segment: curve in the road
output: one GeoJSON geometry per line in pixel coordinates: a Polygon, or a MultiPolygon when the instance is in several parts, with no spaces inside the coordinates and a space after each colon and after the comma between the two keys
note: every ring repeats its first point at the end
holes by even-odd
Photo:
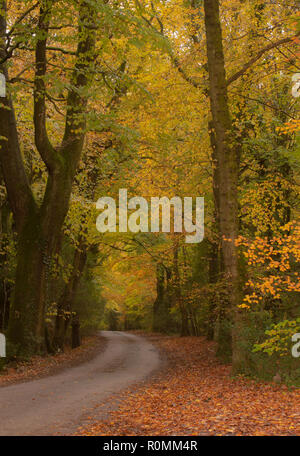
{"type": "Polygon", "coordinates": [[[96,357],[92,360],[79,366],[71,368],[56,375],[33,381],[0,388],[0,432],[1,436],[70,434],[80,425],[84,412],[109,398],[111,394],[116,393],[136,382],[143,380],[152,372],[159,367],[160,361],[157,350],[144,338],[134,335],[121,332],[102,331],[102,335],[107,338],[107,346],[105,352],[96,357]]]}

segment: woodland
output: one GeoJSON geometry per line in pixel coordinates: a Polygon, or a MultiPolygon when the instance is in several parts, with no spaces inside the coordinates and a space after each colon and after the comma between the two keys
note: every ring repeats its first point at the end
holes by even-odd
{"type": "Polygon", "coordinates": [[[300,16],[297,0],[37,0],[0,0],[0,73],[4,75],[6,93],[0,99],[0,329],[6,338],[7,358],[0,358],[0,370],[9,362],[63,351],[66,345],[79,346],[81,338],[102,329],[125,331],[137,330],[168,335],[189,336],[214,341],[217,358],[231,366],[231,372],[270,381],[275,377],[290,385],[300,386],[300,357],[292,356],[292,347],[300,338],[299,269],[300,250],[299,183],[300,16]],[[129,197],[203,197],[205,206],[204,240],[198,243],[185,243],[186,233],[118,232],[98,233],[96,201],[102,196],[118,199],[119,189],[127,189],[129,197]]]}

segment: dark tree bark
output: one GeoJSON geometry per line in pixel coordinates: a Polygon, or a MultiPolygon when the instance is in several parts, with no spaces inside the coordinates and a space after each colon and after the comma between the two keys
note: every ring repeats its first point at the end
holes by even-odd
{"type": "Polygon", "coordinates": [[[81,345],[80,328],[80,323],[79,316],[77,315],[72,318],[72,349],[79,347],[81,345]]]}
{"type": "Polygon", "coordinates": [[[153,305],[153,331],[158,332],[167,332],[168,316],[168,310],[166,300],[166,271],[164,265],[161,263],[157,263],[156,268],[156,298],[153,305]]]}
{"type": "Polygon", "coordinates": [[[173,243],[173,279],[174,277],[173,286],[173,292],[175,301],[179,306],[181,317],[181,335],[182,337],[190,335],[189,326],[188,314],[187,310],[186,305],[183,298],[181,288],[181,282],[180,277],[178,260],[179,246],[179,242],[177,236],[173,243]]]}
{"type": "Polygon", "coordinates": [[[67,331],[71,320],[72,320],[72,310],[74,301],[80,280],[86,264],[87,256],[87,251],[84,245],[82,244],[75,250],[73,264],[73,268],[71,276],[64,289],[57,306],[57,315],[55,321],[55,330],[53,344],[55,350],[59,349],[63,351],[67,331]]]}
{"type": "MultiPolygon", "coordinates": [[[[219,245],[217,241],[210,242],[209,255],[209,267],[208,274],[209,284],[213,284],[216,285],[218,281],[220,273],[219,249],[219,245]]],[[[207,330],[207,336],[208,340],[213,340],[215,333],[215,327],[217,316],[217,308],[218,304],[215,296],[211,295],[209,299],[209,310],[207,330]]]]}
{"type": "Polygon", "coordinates": [[[10,300],[12,288],[12,284],[10,280],[7,280],[6,273],[1,271],[2,263],[5,269],[5,264],[9,259],[8,254],[5,250],[9,237],[13,235],[10,220],[11,210],[8,203],[7,199],[3,198],[0,209],[0,272],[1,270],[0,277],[0,331],[2,332],[6,330],[8,325],[10,305],[10,300]]]}
{"type": "Polygon", "coordinates": [[[233,336],[233,360],[234,370],[241,364],[239,345],[239,318],[238,306],[241,301],[241,280],[238,261],[238,253],[235,243],[238,233],[238,196],[237,192],[238,180],[238,145],[234,138],[231,118],[228,104],[227,89],[220,17],[218,0],[204,0],[205,20],[209,77],[209,91],[212,119],[212,126],[211,143],[216,163],[217,170],[214,174],[217,200],[218,220],[220,227],[223,265],[225,277],[228,285],[228,297],[231,309],[235,317],[233,336]]]}

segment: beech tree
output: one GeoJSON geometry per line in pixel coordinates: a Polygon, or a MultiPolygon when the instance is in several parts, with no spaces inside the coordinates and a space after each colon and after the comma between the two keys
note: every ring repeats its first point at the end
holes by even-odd
{"type": "Polygon", "coordinates": [[[242,346],[243,328],[243,315],[239,309],[243,296],[243,274],[236,240],[239,233],[238,190],[240,161],[242,144],[235,132],[229,106],[227,87],[243,75],[268,51],[287,42],[291,41],[291,37],[285,38],[262,49],[239,70],[227,79],[226,74],[219,6],[219,0],[204,0],[205,26],[209,81],[209,94],[212,119],[210,136],[213,153],[215,170],[214,177],[214,185],[217,189],[216,208],[221,238],[222,254],[222,262],[224,269],[224,274],[227,281],[228,297],[231,312],[233,313],[232,354],[233,369],[237,372],[241,369],[245,362],[242,346]]]}
{"type": "Polygon", "coordinates": [[[218,169],[216,185],[218,189],[218,215],[221,237],[224,272],[228,281],[230,307],[238,313],[238,306],[241,300],[241,278],[238,263],[238,253],[235,241],[238,235],[238,195],[237,191],[239,163],[239,144],[234,140],[232,122],[228,104],[228,100],[222,37],[219,12],[219,0],[204,0],[207,51],[209,78],[209,93],[211,105],[212,121],[212,146],[216,159],[214,165],[218,169]]]}
{"type": "MultiPolygon", "coordinates": [[[[39,352],[44,347],[44,320],[46,287],[51,259],[57,245],[61,228],[67,212],[73,181],[83,148],[86,129],[85,113],[87,108],[89,88],[92,82],[94,73],[95,45],[97,26],[97,11],[95,3],[83,1],[70,5],[78,15],[77,44],[76,59],[70,80],[66,104],[65,127],[62,139],[58,146],[54,146],[47,132],[46,88],[47,60],[47,44],[52,16],[54,12],[55,0],[44,0],[29,8],[22,16],[26,17],[34,8],[39,8],[35,30],[35,61],[33,97],[34,111],[33,115],[35,146],[47,169],[48,179],[42,203],[38,204],[35,199],[26,176],[18,134],[18,128],[12,98],[8,90],[6,97],[1,100],[0,115],[1,165],[11,207],[15,218],[18,235],[18,255],[15,288],[11,308],[8,332],[8,341],[14,354],[39,352]]],[[[9,46],[7,35],[8,24],[7,20],[6,1],[1,0],[0,29],[0,37],[1,41],[0,54],[1,63],[0,70],[9,82],[9,76],[7,62],[14,58],[14,45],[9,46]]],[[[22,43],[18,42],[15,47],[19,47],[22,43]]]]}

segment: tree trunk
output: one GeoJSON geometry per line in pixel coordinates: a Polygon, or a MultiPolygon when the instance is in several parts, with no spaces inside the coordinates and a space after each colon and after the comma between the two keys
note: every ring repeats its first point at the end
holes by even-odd
{"type": "Polygon", "coordinates": [[[78,315],[77,315],[72,318],[72,349],[79,347],[81,345],[80,330],[80,323],[78,315]]]}
{"type": "Polygon", "coordinates": [[[153,332],[167,332],[167,325],[168,313],[166,308],[165,285],[165,269],[163,263],[157,263],[156,268],[156,298],[153,305],[153,332]]]}
{"type": "MultiPolygon", "coordinates": [[[[2,264],[4,268],[6,268],[6,265],[9,260],[7,251],[5,254],[5,248],[11,237],[13,237],[13,233],[11,227],[10,218],[11,210],[9,206],[8,201],[5,199],[2,204],[0,211],[0,248],[1,252],[0,257],[0,269],[2,264]]],[[[10,305],[10,300],[12,287],[12,283],[7,277],[4,269],[3,273],[0,276],[0,331],[2,332],[6,330],[8,325],[10,305]]]]}
{"type": "MultiPolygon", "coordinates": [[[[209,284],[216,284],[218,280],[219,276],[219,247],[217,242],[212,241],[210,245],[209,254],[209,284]]],[[[207,330],[207,339],[212,340],[214,339],[216,319],[217,315],[217,301],[215,297],[210,292],[209,303],[209,310],[207,330]]]]}
{"type": "Polygon", "coordinates": [[[241,302],[241,289],[237,249],[235,243],[238,233],[238,197],[237,193],[238,181],[238,148],[233,134],[232,123],[228,103],[226,79],[221,26],[218,0],[204,0],[205,20],[209,77],[209,91],[212,117],[213,135],[212,147],[216,158],[216,165],[219,172],[215,173],[216,187],[218,202],[220,231],[221,235],[222,257],[224,264],[224,272],[228,287],[228,297],[235,321],[233,334],[233,368],[237,371],[241,362],[239,345],[240,327],[238,306],[241,302]]]}
{"type": "Polygon", "coordinates": [[[179,246],[179,242],[176,236],[173,242],[173,258],[174,282],[173,284],[175,301],[179,306],[181,317],[181,335],[182,337],[190,335],[189,327],[188,314],[183,298],[181,290],[181,286],[179,270],[178,259],[179,246]]]}
{"type": "Polygon", "coordinates": [[[44,260],[44,244],[40,230],[38,217],[32,216],[28,220],[20,236],[18,244],[16,278],[8,330],[9,354],[17,356],[29,355],[42,350],[44,337],[44,324],[43,320],[45,296],[46,264],[44,260]]]}
{"type": "Polygon", "coordinates": [[[10,348],[10,353],[19,356],[28,355],[45,351],[45,328],[44,317],[47,304],[47,290],[50,280],[50,272],[52,260],[59,238],[62,225],[68,209],[69,198],[71,193],[71,180],[61,172],[53,179],[49,177],[44,203],[40,209],[35,209],[28,215],[19,235],[18,244],[16,277],[15,286],[11,308],[8,332],[8,337],[10,348]]]}
{"type": "Polygon", "coordinates": [[[63,350],[65,341],[65,337],[71,320],[72,310],[74,300],[87,259],[87,251],[83,245],[79,245],[74,254],[73,267],[71,277],[66,285],[58,303],[57,310],[57,315],[55,321],[55,330],[53,344],[54,348],[57,349],[63,350]]]}

